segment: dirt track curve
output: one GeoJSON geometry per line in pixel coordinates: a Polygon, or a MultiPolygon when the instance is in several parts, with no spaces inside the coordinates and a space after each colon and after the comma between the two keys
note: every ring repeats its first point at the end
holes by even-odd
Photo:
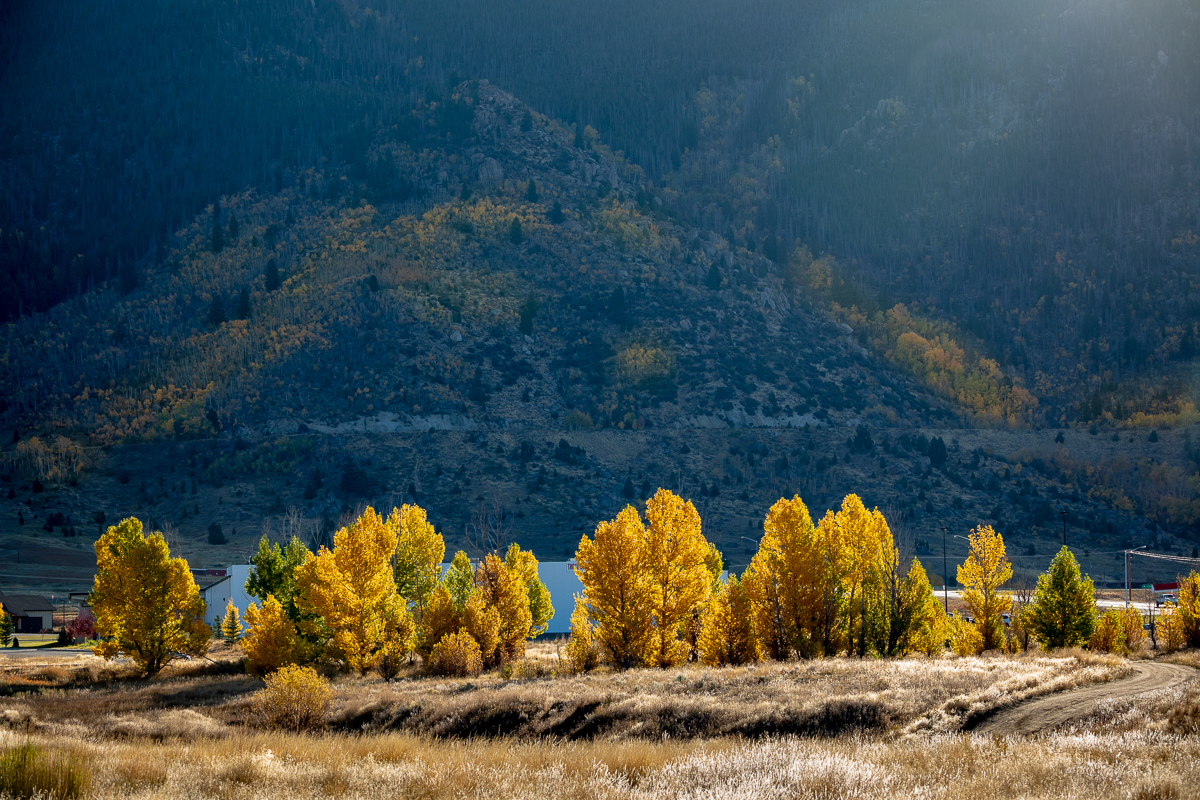
{"type": "Polygon", "coordinates": [[[1170,688],[1191,678],[1200,677],[1200,672],[1191,667],[1159,662],[1139,662],[1132,665],[1138,671],[1133,676],[1108,683],[1090,686],[1033,700],[1002,711],[984,720],[972,730],[977,733],[998,736],[1030,734],[1065,723],[1090,713],[1096,703],[1104,699],[1127,697],[1150,691],[1170,688]]]}

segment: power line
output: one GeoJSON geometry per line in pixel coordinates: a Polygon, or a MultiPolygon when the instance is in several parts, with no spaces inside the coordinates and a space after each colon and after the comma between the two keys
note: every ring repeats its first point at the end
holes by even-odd
{"type": "Polygon", "coordinates": [[[1133,554],[1145,557],[1187,564],[1200,565],[1200,558],[1190,558],[1188,557],[1146,552],[1135,552],[1133,554]]]}

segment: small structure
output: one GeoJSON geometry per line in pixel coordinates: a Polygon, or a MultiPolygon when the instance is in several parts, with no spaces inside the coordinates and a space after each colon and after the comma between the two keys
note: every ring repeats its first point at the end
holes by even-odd
{"type": "Polygon", "coordinates": [[[249,576],[250,565],[233,565],[226,569],[216,570],[193,570],[193,576],[199,587],[207,608],[206,621],[215,631],[219,628],[228,603],[232,600],[234,606],[238,608],[239,614],[244,620],[248,606],[254,600],[245,593],[245,586],[249,576]]]}
{"type": "Polygon", "coordinates": [[[6,614],[13,619],[13,633],[40,633],[53,630],[54,607],[46,598],[34,595],[20,595],[0,593],[0,602],[6,614]]]}

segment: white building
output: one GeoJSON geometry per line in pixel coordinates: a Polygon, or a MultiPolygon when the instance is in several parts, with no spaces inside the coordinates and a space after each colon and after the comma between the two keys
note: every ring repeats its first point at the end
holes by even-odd
{"type": "MultiPolygon", "coordinates": [[[[547,634],[562,635],[569,633],[571,616],[575,605],[574,595],[583,593],[583,585],[574,571],[575,563],[571,562],[539,562],[538,570],[540,579],[550,592],[554,615],[548,626],[547,634]]],[[[215,630],[219,628],[227,603],[231,600],[244,621],[248,605],[256,600],[245,593],[245,587],[251,567],[247,565],[233,565],[224,570],[208,570],[203,572],[225,572],[224,576],[215,576],[215,581],[201,588],[201,593],[207,607],[206,620],[215,630]]],[[[450,563],[442,563],[443,574],[450,567],[450,563]]]]}
{"type": "Polygon", "coordinates": [[[244,621],[249,604],[255,600],[246,594],[245,587],[250,569],[250,565],[233,565],[224,571],[225,575],[201,590],[202,596],[206,604],[206,622],[217,630],[225,613],[227,603],[231,600],[244,621]]]}

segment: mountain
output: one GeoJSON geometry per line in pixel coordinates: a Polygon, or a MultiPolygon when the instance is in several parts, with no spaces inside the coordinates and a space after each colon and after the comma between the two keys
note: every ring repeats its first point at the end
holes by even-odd
{"type": "Polygon", "coordinates": [[[693,498],[731,566],[746,562],[768,504],[798,491],[818,516],[852,490],[885,510],[907,548],[936,563],[938,534],[988,522],[1004,531],[1021,573],[1040,571],[1063,531],[1096,577],[1117,580],[1124,565],[1109,552],[1137,542],[1188,555],[1200,520],[1193,401],[1192,181],[1193,82],[1186,45],[1196,14],[1180,3],[1082,5],[913,3],[615,3],[583,8],[547,3],[149,2],[104,1],[65,16],[34,5],[2,8],[0,98],[15,112],[0,123],[0,312],[5,315],[0,424],[5,426],[0,551],[22,554],[15,578],[41,585],[107,521],[133,512],[164,529],[196,564],[241,560],[264,528],[318,542],[357,505],[420,501],[456,547],[484,526],[501,526],[546,558],[566,557],[593,523],[665,484],[693,498]]]}

